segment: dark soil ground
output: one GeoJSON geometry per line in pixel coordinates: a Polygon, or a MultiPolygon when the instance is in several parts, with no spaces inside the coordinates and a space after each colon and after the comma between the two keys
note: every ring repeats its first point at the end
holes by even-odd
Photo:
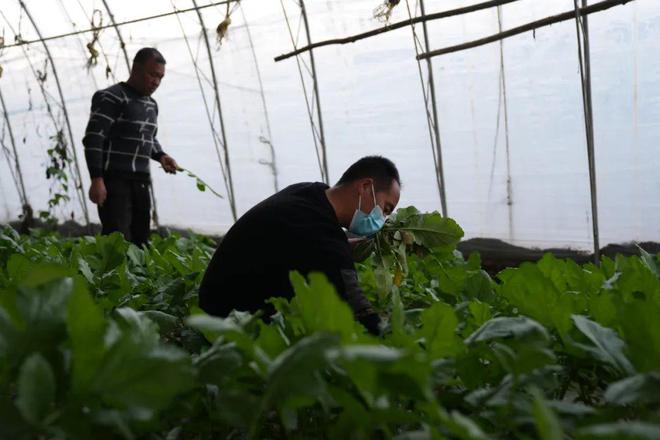
{"type": "MultiPolygon", "coordinates": [[[[479,252],[483,267],[489,274],[493,275],[507,267],[515,267],[524,262],[536,262],[547,252],[553,253],[557,258],[566,259],[572,259],[580,264],[593,261],[593,254],[586,252],[563,248],[552,248],[548,249],[526,248],[512,245],[497,239],[485,238],[473,238],[459,243],[458,248],[466,257],[473,252],[479,252]]],[[[654,242],[642,242],[637,243],[611,244],[601,249],[601,255],[613,257],[617,254],[630,255],[639,255],[638,246],[650,253],[655,254],[660,253],[660,243],[654,242]]],[[[67,221],[55,227],[63,237],[74,237],[100,233],[101,229],[100,225],[94,223],[88,227],[72,221],[67,221]]],[[[176,233],[183,236],[188,236],[192,232],[183,229],[166,227],[161,227],[155,232],[165,235],[176,233]]],[[[23,233],[30,232],[28,228],[20,222],[11,222],[11,226],[23,233]]],[[[46,229],[55,229],[35,220],[31,227],[40,227],[46,229]]],[[[220,240],[221,236],[210,236],[217,244],[220,240]]]]}

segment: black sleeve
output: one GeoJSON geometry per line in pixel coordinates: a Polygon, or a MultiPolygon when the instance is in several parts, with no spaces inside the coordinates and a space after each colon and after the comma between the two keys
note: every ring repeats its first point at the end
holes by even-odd
{"type": "Polygon", "coordinates": [[[370,333],[377,335],[380,333],[379,328],[380,319],[369,301],[364,295],[359,285],[356,271],[353,269],[341,269],[340,274],[343,284],[343,297],[349,304],[353,310],[357,320],[363,324],[370,333]]]}
{"type": "Polygon", "coordinates": [[[348,243],[333,240],[331,246],[329,242],[322,246],[325,261],[323,272],[327,275],[330,281],[336,288],[338,293],[349,305],[353,311],[356,319],[365,326],[370,333],[378,335],[380,318],[369,301],[364,295],[359,285],[357,273],[354,266],[348,243]]]}

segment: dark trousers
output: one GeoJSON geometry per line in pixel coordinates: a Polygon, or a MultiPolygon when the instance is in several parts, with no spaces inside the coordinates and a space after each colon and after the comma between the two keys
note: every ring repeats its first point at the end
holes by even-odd
{"type": "Polygon", "coordinates": [[[107,190],[107,197],[103,205],[97,208],[102,225],[102,234],[106,235],[116,231],[121,232],[127,240],[139,246],[147,243],[150,230],[150,210],[151,204],[149,188],[149,182],[137,180],[114,178],[105,178],[104,182],[107,190]]]}

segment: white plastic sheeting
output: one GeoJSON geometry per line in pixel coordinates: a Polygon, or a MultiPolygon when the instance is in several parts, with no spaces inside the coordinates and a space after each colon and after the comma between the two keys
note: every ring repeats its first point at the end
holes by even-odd
{"type": "MultiPolygon", "coordinates": [[[[575,21],[569,21],[506,39],[502,42],[506,95],[502,93],[499,43],[433,58],[449,216],[460,222],[468,237],[496,237],[520,245],[592,248],[590,193],[575,21]],[[505,102],[509,130],[503,121],[505,102]]],[[[321,178],[301,81],[294,58],[275,63],[273,57],[293,49],[281,4],[301,47],[306,42],[295,0],[245,0],[233,10],[228,38],[219,46],[215,40],[215,27],[224,19],[225,5],[201,10],[210,35],[239,215],[275,191],[270,142],[274,148],[278,186],[321,178]],[[269,118],[272,137],[267,133],[266,114],[269,118]]],[[[651,240],[660,241],[660,7],[660,1],[638,0],[589,16],[597,180],[601,243],[651,240]]],[[[315,53],[331,181],[336,181],[350,163],[367,154],[383,154],[398,163],[403,183],[401,206],[414,205],[423,210],[441,209],[411,28],[407,27],[354,43],[320,48],[315,53]]],[[[167,76],[154,96],[160,107],[159,138],[166,151],[224,195],[227,191],[204,100],[207,104],[215,132],[220,133],[209,63],[195,11],[120,27],[130,58],[142,46],[156,46],[167,58],[167,76]],[[201,88],[193,60],[198,64],[201,88]]],[[[46,209],[51,182],[44,177],[52,135],[65,125],[54,79],[42,44],[7,48],[0,52],[0,64],[4,69],[0,84],[16,142],[29,201],[35,210],[46,209]],[[43,94],[29,63],[37,73],[47,71],[43,94]]],[[[85,68],[90,33],[49,41],[68,109],[85,192],[89,183],[81,142],[93,91],[128,77],[116,31],[107,28],[98,35],[102,53],[97,66],[85,68]]],[[[220,234],[233,223],[228,201],[198,190],[190,177],[165,175],[155,162],[151,165],[161,224],[220,234]]],[[[379,0],[306,0],[312,41],[343,37],[381,26],[371,15],[379,0]]],[[[101,0],[24,1],[44,37],[89,28],[93,9],[103,11],[103,25],[110,20],[101,0]]],[[[427,23],[432,50],[491,35],[499,31],[496,8],[427,23]]],[[[501,7],[502,27],[506,29],[574,8],[572,0],[520,0],[501,7]]],[[[38,37],[16,0],[3,0],[0,26],[9,45],[18,31],[25,41],[38,37]]],[[[6,154],[0,155],[0,222],[16,218],[21,213],[21,202],[10,172],[6,154]]],[[[171,1],[147,2],[107,0],[117,22],[169,12],[174,8],[171,1]]],[[[76,195],[70,187],[71,202],[55,209],[59,218],[84,221],[76,195]]],[[[426,0],[427,14],[476,3],[472,1],[426,0]]],[[[409,17],[404,0],[393,11],[392,23],[409,17]]],[[[5,120],[0,123],[3,145],[11,148],[5,120]]],[[[302,65],[308,96],[312,99],[310,74],[302,65]]],[[[175,0],[178,10],[192,7],[192,1],[175,0]]],[[[94,205],[87,201],[92,222],[98,221],[94,205]]],[[[417,0],[407,0],[413,13],[417,0]]]]}

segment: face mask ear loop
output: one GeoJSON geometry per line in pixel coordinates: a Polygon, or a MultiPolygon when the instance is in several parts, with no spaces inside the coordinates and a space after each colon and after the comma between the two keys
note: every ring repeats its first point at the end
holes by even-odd
{"type": "Polygon", "coordinates": [[[361,210],[361,194],[359,194],[358,209],[359,210],[361,210]]]}
{"type": "Polygon", "coordinates": [[[378,206],[376,201],[375,194],[375,190],[372,182],[372,192],[374,204],[374,209],[377,205],[378,206]]]}

